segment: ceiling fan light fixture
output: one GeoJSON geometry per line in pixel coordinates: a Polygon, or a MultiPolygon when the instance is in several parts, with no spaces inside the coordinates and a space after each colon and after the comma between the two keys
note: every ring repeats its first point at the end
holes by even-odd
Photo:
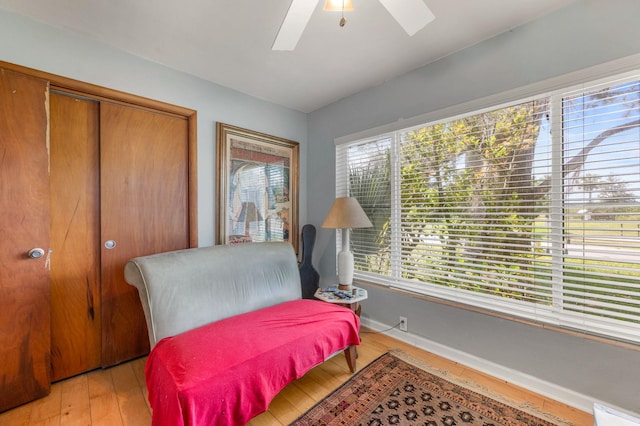
{"type": "Polygon", "coordinates": [[[352,0],[326,0],[323,10],[328,11],[335,11],[339,12],[346,11],[354,11],[352,0]]]}
{"type": "MultiPolygon", "coordinates": [[[[273,51],[290,51],[294,50],[304,30],[319,2],[318,0],[290,0],[290,5],[272,47],[273,51]]],[[[400,25],[408,35],[412,36],[436,18],[435,16],[422,0],[378,0],[400,25]]],[[[343,11],[354,11],[352,0],[325,0],[324,10],[343,12],[339,24],[343,28],[347,22],[343,11]]]]}

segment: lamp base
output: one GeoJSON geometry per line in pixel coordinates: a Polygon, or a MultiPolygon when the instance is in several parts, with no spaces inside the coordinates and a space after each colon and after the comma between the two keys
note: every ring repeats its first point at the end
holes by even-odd
{"type": "Polygon", "coordinates": [[[353,254],[349,251],[348,247],[343,247],[342,251],[338,255],[338,286],[339,290],[346,290],[350,291],[352,286],[354,271],[354,261],[353,254]]]}

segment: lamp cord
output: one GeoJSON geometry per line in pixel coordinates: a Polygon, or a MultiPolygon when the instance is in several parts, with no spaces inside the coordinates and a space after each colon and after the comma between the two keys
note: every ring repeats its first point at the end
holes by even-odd
{"type": "Polygon", "coordinates": [[[397,324],[387,329],[378,331],[362,331],[359,333],[364,334],[378,334],[393,330],[393,329],[398,328],[401,324],[401,322],[398,322],[397,324]]]}

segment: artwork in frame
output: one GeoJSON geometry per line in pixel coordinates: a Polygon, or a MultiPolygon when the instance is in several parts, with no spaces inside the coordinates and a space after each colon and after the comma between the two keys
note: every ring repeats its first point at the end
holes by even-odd
{"type": "Polygon", "coordinates": [[[222,123],[217,123],[217,215],[217,244],[231,244],[253,242],[280,241],[290,242],[298,253],[298,204],[299,146],[297,142],[222,123]]]}

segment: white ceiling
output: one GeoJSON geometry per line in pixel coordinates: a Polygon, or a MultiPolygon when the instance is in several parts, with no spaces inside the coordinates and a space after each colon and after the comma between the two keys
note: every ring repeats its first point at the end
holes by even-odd
{"type": "Polygon", "coordinates": [[[291,0],[0,0],[0,7],[82,35],[150,60],[262,99],[304,112],[310,112],[345,97],[388,80],[539,17],[576,0],[423,0],[437,18],[410,38],[377,0],[353,0],[355,11],[344,13],[348,23],[341,29],[338,24],[340,13],[322,11],[324,1],[320,0],[294,52],[272,51],[271,47],[291,0]]]}

